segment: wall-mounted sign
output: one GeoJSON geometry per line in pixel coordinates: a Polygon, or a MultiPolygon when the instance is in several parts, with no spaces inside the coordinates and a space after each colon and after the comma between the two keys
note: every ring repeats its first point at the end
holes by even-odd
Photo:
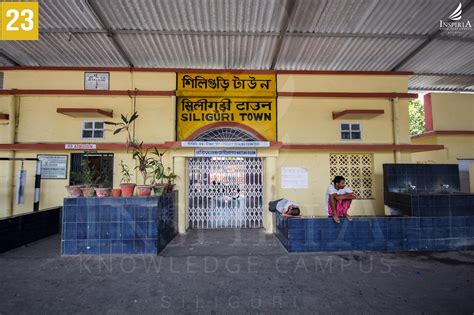
{"type": "Polygon", "coordinates": [[[76,150],[95,150],[97,146],[95,145],[97,144],[65,144],[65,149],[76,150]]]}
{"type": "Polygon", "coordinates": [[[177,96],[214,96],[219,97],[230,96],[234,96],[238,95],[242,97],[276,97],[276,79],[274,74],[243,74],[221,73],[210,73],[206,74],[198,73],[179,73],[177,83],[177,96]]]}
{"type": "Polygon", "coordinates": [[[262,75],[219,73],[203,74],[189,73],[185,74],[179,73],[177,83],[176,113],[177,117],[177,140],[192,140],[201,130],[205,131],[206,127],[210,128],[222,126],[241,127],[258,138],[273,141],[277,141],[276,126],[277,119],[276,96],[276,80],[275,75],[262,75]]]}
{"type": "Polygon", "coordinates": [[[110,73],[108,72],[85,72],[84,75],[84,89],[87,90],[109,90],[110,88],[110,73]]]}
{"type": "Polygon", "coordinates": [[[41,173],[41,179],[67,179],[67,169],[68,155],[37,155],[38,159],[42,162],[41,167],[42,172],[41,173]]]}
{"type": "Polygon", "coordinates": [[[197,157],[256,157],[257,155],[257,151],[255,150],[240,150],[232,149],[214,150],[210,150],[196,149],[194,155],[197,157]]]}
{"type": "Polygon", "coordinates": [[[202,127],[211,124],[224,122],[227,123],[238,123],[249,127],[266,139],[272,141],[276,141],[276,99],[268,98],[239,98],[235,97],[221,98],[198,98],[178,97],[177,118],[178,127],[177,130],[178,140],[185,140],[197,130],[202,127]]]}
{"type": "Polygon", "coordinates": [[[308,189],[308,172],[305,168],[297,167],[281,167],[281,188],[288,189],[308,189]]]}
{"type": "Polygon", "coordinates": [[[249,148],[260,147],[269,147],[270,143],[267,141],[182,141],[181,144],[182,147],[224,147],[222,148],[229,147],[249,148]]]}

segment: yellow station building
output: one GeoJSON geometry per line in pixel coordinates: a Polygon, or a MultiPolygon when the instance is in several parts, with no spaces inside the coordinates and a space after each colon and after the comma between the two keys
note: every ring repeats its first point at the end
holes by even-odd
{"type": "MultiPolygon", "coordinates": [[[[0,96],[0,157],[36,157],[40,155],[67,156],[66,178],[42,179],[41,184],[40,208],[44,209],[61,205],[70,181],[74,162],[85,150],[109,163],[113,186],[117,188],[121,179],[119,164],[122,160],[132,168],[135,164],[126,149],[124,134],[113,135],[101,121],[119,121],[121,114],[129,114],[136,110],[139,116],[134,128],[135,136],[147,145],[165,151],[164,164],[177,173],[176,188],[179,192],[179,231],[183,232],[193,224],[192,217],[202,215],[203,210],[193,208],[193,198],[205,198],[205,194],[195,195],[197,185],[212,185],[213,180],[234,182],[245,195],[246,186],[251,185],[254,203],[239,206],[251,211],[255,226],[263,226],[267,232],[273,232],[274,224],[265,206],[271,200],[284,197],[298,202],[305,216],[326,216],[325,192],[333,175],[343,175],[360,197],[353,204],[353,215],[384,215],[382,165],[386,163],[408,163],[429,160],[442,163],[456,163],[457,158],[473,158],[472,95],[452,94],[431,94],[432,128],[427,135],[409,139],[408,101],[418,95],[408,93],[409,72],[254,71],[106,68],[51,68],[5,67],[3,71],[3,89],[0,96]],[[225,158],[225,150],[235,151],[235,147],[222,146],[223,139],[240,143],[237,149],[252,157],[225,158]],[[449,115],[451,102],[457,102],[469,115],[449,115]],[[189,120],[189,110],[201,117],[203,113],[210,113],[213,118],[209,121],[189,120]],[[447,130],[468,130],[469,134],[442,134],[447,130]],[[205,170],[221,170],[202,182],[205,170]],[[214,113],[226,111],[235,115],[215,117],[214,113]],[[211,154],[213,149],[219,157],[202,157],[201,154],[211,154]],[[207,147],[205,141],[217,141],[216,147],[207,147]],[[234,88],[238,83],[247,84],[247,89],[234,88]],[[227,89],[221,82],[232,84],[227,89]],[[90,79],[97,85],[90,87],[90,79]],[[211,107],[203,108],[203,102],[211,107]]],[[[35,163],[24,161],[23,166],[27,171],[26,198],[24,204],[15,204],[14,191],[17,171],[21,168],[21,162],[1,161],[0,217],[30,212],[33,200],[35,163]]],[[[135,182],[140,183],[140,177],[135,174],[135,182]]]]}

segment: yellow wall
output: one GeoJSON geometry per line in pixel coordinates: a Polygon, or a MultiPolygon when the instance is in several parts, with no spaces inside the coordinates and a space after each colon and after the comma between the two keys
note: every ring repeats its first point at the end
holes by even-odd
{"type": "MultiPolygon", "coordinates": [[[[20,97],[19,111],[18,134],[17,141],[22,143],[35,142],[83,142],[81,138],[81,125],[83,120],[108,121],[120,121],[120,114],[127,114],[131,112],[133,107],[133,99],[125,96],[51,96],[47,96],[24,96],[20,97]],[[100,108],[114,111],[114,118],[103,117],[85,118],[77,118],[57,113],[56,109],[61,107],[70,108],[100,108]]],[[[136,110],[140,113],[136,126],[136,132],[143,141],[150,143],[161,143],[171,139],[174,126],[172,118],[173,97],[136,97],[136,110]]],[[[104,139],[98,140],[83,140],[85,142],[124,142],[124,134],[113,135],[112,132],[107,132],[104,139]]],[[[108,129],[114,129],[110,125],[108,129]]]]}
{"type": "MultiPolygon", "coordinates": [[[[277,190],[279,198],[283,197],[293,200],[299,204],[302,211],[303,215],[318,216],[326,216],[325,194],[327,189],[330,184],[330,164],[329,157],[330,153],[341,153],[339,152],[328,152],[294,151],[285,151],[280,151],[277,161],[278,176],[277,177],[277,190]],[[308,174],[309,184],[307,189],[285,189],[281,187],[281,167],[302,167],[308,170],[308,174]]],[[[394,158],[393,153],[374,153],[374,199],[360,200],[355,200],[350,211],[355,215],[384,215],[383,198],[383,178],[382,165],[385,163],[394,163],[394,158]]],[[[348,152],[351,153],[361,153],[359,152],[348,152]]]]}
{"type": "Polygon", "coordinates": [[[474,131],[474,94],[448,93],[431,93],[431,99],[433,122],[433,130],[467,130],[474,131]]]}
{"type": "MultiPolygon", "coordinates": [[[[407,99],[391,101],[383,98],[305,98],[279,97],[277,101],[278,107],[278,140],[286,144],[378,144],[409,143],[407,99]],[[386,112],[381,116],[332,120],[332,112],[347,109],[382,109],[386,112]],[[362,140],[350,141],[340,141],[340,122],[360,122],[362,127],[362,140]]],[[[90,120],[118,120],[121,113],[130,113],[134,100],[127,96],[99,96],[26,95],[22,96],[0,96],[0,113],[8,113],[14,103],[19,114],[16,143],[124,143],[124,134],[114,136],[107,132],[104,140],[81,140],[81,122],[88,118],[75,118],[56,113],[57,107],[97,108],[114,110],[114,118],[95,118],[90,120]]],[[[266,169],[266,186],[266,202],[271,194],[276,198],[290,198],[300,203],[304,215],[326,215],[325,192],[329,183],[329,154],[338,152],[320,151],[270,150],[260,149],[259,153],[273,169],[266,169]],[[281,166],[299,166],[309,169],[309,189],[298,190],[281,188],[280,178],[281,166]]],[[[278,92],[407,92],[407,77],[395,75],[388,76],[374,75],[285,75],[277,74],[278,92]]],[[[137,138],[148,143],[161,143],[175,140],[175,96],[152,97],[138,96],[136,100],[136,109],[140,115],[136,127],[137,138]]],[[[5,71],[5,89],[16,89],[83,90],[84,71],[29,71],[5,71]]],[[[111,90],[176,90],[176,73],[113,71],[110,76],[111,90]]],[[[410,153],[374,152],[374,200],[355,200],[352,214],[369,215],[384,213],[383,201],[382,164],[394,162],[398,155],[398,161],[410,161],[410,153]]],[[[66,193],[67,180],[42,180],[41,209],[62,204],[62,200],[66,193]]],[[[27,191],[25,204],[14,206],[13,214],[31,211],[33,186],[34,162],[24,162],[28,175],[27,191]]],[[[166,166],[186,167],[186,160],[192,150],[177,149],[168,151],[164,159],[166,166]]],[[[186,211],[185,188],[187,184],[186,171],[182,169],[175,170],[180,176],[177,180],[177,185],[180,189],[180,218],[184,218],[186,211]]],[[[35,157],[39,153],[67,154],[80,151],[0,151],[0,156],[35,157]]],[[[122,151],[114,151],[114,186],[120,183],[119,164],[122,159],[133,168],[131,157],[122,151]]],[[[4,197],[7,191],[6,185],[2,184],[0,188],[0,217],[13,213],[4,197]]],[[[14,176],[19,169],[20,163],[4,162],[5,167],[0,168],[0,179],[4,184],[11,175],[9,164],[15,164],[14,176]]],[[[0,122],[0,143],[9,143],[11,124],[0,122]]],[[[271,218],[267,215],[265,219],[267,229],[271,218]]],[[[187,222],[180,222],[181,232],[187,222]]],[[[140,184],[142,179],[136,178],[140,184]]]]}
{"type": "Polygon", "coordinates": [[[383,92],[392,93],[390,92],[406,93],[408,88],[408,76],[400,75],[388,75],[384,76],[378,75],[363,75],[313,74],[277,74],[277,90],[280,92],[383,92]]]}

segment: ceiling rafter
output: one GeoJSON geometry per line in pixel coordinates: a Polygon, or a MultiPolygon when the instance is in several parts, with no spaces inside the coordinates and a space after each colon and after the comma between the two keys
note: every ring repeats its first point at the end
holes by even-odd
{"type": "Polygon", "coordinates": [[[114,46],[117,51],[128,64],[130,67],[134,67],[130,57],[115,37],[115,34],[112,28],[108,23],[103,13],[97,5],[94,0],[86,0],[86,3],[96,18],[99,23],[101,24],[105,31],[111,39],[114,46]]]}

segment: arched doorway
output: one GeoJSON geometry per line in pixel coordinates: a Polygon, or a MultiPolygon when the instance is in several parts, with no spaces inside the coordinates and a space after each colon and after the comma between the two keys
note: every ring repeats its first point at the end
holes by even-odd
{"type": "MultiPolygon", "coordinates": [[[[193,157],[188,160],[188,172],[189,176],[188,193],[188,227],[193,228],[207,229],[220,228],[259,228],[263,226],[263,162],[261,158],[257,157],[223,156],[213,157],[193,157]]],[[[205,130],[193,137],[191,141],[260,141],[258,137],[247,130],[233,126],[220,126],[205,130]]]]}

